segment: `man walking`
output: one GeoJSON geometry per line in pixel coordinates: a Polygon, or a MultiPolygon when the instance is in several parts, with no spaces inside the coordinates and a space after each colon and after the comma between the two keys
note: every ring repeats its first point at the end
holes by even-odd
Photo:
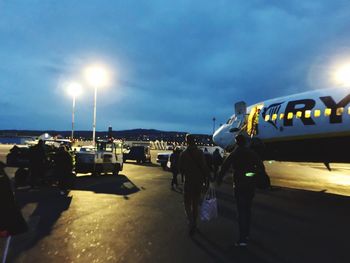
{"type": "Polygon", "coordinates": [[[186,142],[188,146],[186,150],[181,153],[179,160],[179,170],[183,173],[185,178],[184,187],[184,203],[186,215],[188,220],[189,228],[189,234],[192,235],[195,233],[197,227],[198,209],[200,198],[201,192],[205,183],[207,183],[210,175],[210,171],[207,166],[203,152],[199,149],[197,147],[195,143],[195,139],[193,135],[187,133],[186,138],[186,142]]]}
{"type": "Polygon", "coordinates": [[[174,189],[178,187],[177,174],[178,176],[178,162],[180,154],[180,149],[177,147],[176,146],[173,150],[173,152],[170,156],[170,169],[172,173],[173,177],[171,182],[171,186],[172,190],[176,190],[174,189]]]}
{"type": "Polygon", "coordinates": [[[42,181],[44,177],[45,173],[46,159],[46,155],[44,145],[44,141],[40,139],[38,142],[39,143],[31,148],[30,149],[29,159],[30,163],[30,183],[32,188],[37,187],[42,181]]]}
{"type": "Polygon", "coordinates": [[[238,215],[239,235],[239,240],[235,245],[240,247],[247,246],[250,231],[251,209],[253,199],[255,192],[255,181],[254,174],[264,170],[264,165],[258,155],[247,147],[246,146],[246,138],[242,135],[238,135],[235,137],[237,146],[229,156],[224,160],[218,178],[218,182],[221,183],[223,177],[231,166],[234,170],[234,193],[236,201],[238,215]]]}

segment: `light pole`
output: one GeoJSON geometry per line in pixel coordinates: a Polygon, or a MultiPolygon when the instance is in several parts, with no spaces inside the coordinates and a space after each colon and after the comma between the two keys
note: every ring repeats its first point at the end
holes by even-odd
{"type": "Polygon", "coordinates": [[[109,79],[107,71],[105,68],[99,65],[92,65],[86,69],[85,74],[88,82],[94,89],[94,96],[93,117],[93,136],[92,141],[93,139],[93,145],[95,145],[95,141],[96,137],[95,138],[96,128],[96,114],[97,94],[97,89],[106,85],[107,84],[109,79]]]}
{"type": "Polygon", "coordinates": [[[214,116],[212,120],[213,120],[213,135],[215,131],[215,124],[216,118],[214,116]]]}
{"type": "Polygon", "coordinates": [[[75,112],[75,106],[76,96],[80,95],[82,90],[82,88],[80,84],[75,82],[73,82],[68,85],[68,92],[72,97],[72,125],[71,138],[72,142],[74,138],[74,130],[75,112]]]}

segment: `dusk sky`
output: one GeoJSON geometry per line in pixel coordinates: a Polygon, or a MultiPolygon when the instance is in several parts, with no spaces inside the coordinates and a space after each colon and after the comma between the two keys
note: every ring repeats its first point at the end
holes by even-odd
{"type": "Polygon", "coordinates": [[[79,81],[85,90],[77,99],[75,124],[76,130],[92,130],[94,89],[88,85],[83,75],[84,69],[91,64],[99,63],[106,66],[111,74],[110,84],[98,90],[97,101],[97,131],[105,131],[110,125],[116,130],[140,128],[211,134],[213,127],[212,117],[217,117],[216,125],[225,122],[233,112],[233,103],[243,100],[250,104],[275,97],[311,90],[336,86],[332,78],[332,73],[338,65],[350,59],[350,5],[348,1],[328,0],[281,1],[243,0],[190,1],[146,0],[129,1],[108,0],[0,0],[0,129],[61,130],[71,130],[72,99],[67,95],[66,86],[71,81],[79,81]]]}

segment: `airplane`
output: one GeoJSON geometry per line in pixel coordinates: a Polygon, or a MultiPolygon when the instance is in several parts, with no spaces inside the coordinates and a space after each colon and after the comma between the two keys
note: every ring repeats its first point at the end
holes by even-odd
{"type": "Polygon", "coordinates": [[[216,130],[213,135],[213,140],[215,144],[227,150],[232,150],[235,145],[235,135],[242,134],[249,138],[250,144],[259,154],[263,160],[289,161],[296,162],[323,162],[330,171],[329,163],[350,163],[350,128],[350,90],[345,88],[333,88],[331,89],[322,89],[266,100],[247,107],[245,102],[242,101],[235,104],[235,112],[228,121],[216,130]]]}

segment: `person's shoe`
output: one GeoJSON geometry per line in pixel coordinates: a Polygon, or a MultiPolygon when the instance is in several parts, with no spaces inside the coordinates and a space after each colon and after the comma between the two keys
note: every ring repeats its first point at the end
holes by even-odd
{"type": "Polygon", "coordinates": [[[248,245],[249,244],[245,241],[239,241],[235,243],[235,247],[247,247],[248,245]]]}

